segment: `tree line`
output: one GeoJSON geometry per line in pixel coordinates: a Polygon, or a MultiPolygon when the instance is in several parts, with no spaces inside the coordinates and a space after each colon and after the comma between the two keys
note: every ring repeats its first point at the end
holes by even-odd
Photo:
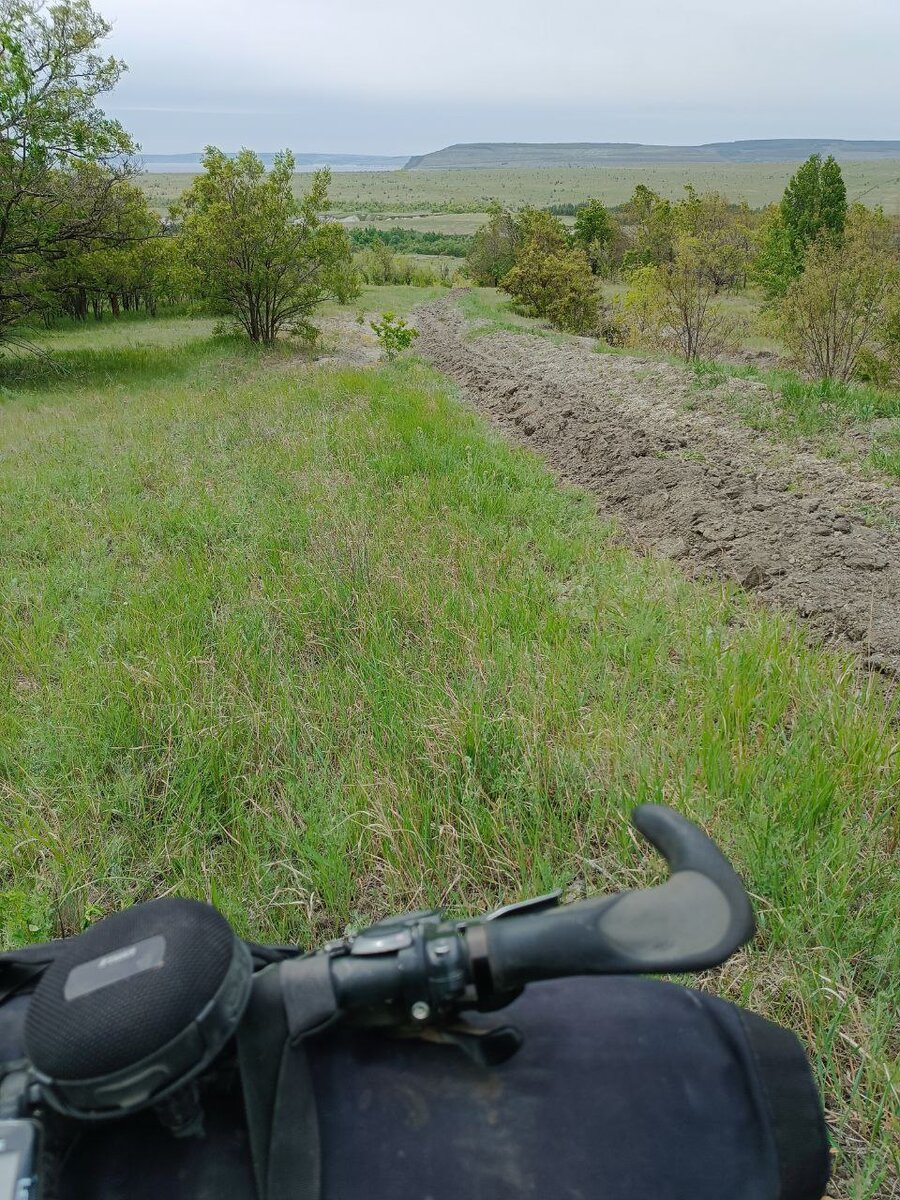
{"type": "Polygon", "coordinates": [[[294,160],[288,151],[278,156],[270,172],[249,150],[232,159],[213,147],[206,150],[202,173],[173,208],[171,222],[157,217],[136,181],[135,144],[121,124],[102,113],[97,101],[120,80],[125,64],[99,51],[111,28],[86,0],[67,0],[47,7],[41,0],[0,0],[0,340],[27,342],[28,324],[64,315],[79,320],[141,309],[153,315],[161,304],[197,302],[237,323],[256,342],[271,343],[283,328],[311,335],[310,313],[324,298],[351,299],[360,289],[347,234],[341,226],[325,219],[330,174],[318,172],[304,196],[293,194],[294,160]]]}
{"type": "Polygon", "coordinates": [[[369,249],[381,244],[398,253],[447,256],[464,258],[470,250],[474,234],[455,234],[399,228],[383,230],[370,225],[349,229],[351,245],[357,250],[369,249]]]}
{"type": "Polygon", "coordinates": [[[310,319],[315,307],[330,298],[344,303],[358,296],[362,284],[450,285],[456,272],[445,264],[428,265],[397,252],[464,255],[472,239],[409,230],[348,230],[328,218],[330,172],[314,173],[305,194],[295,195],[294,157],[287,151],[276,156],[270,170],[248,149],[233,157],[214,147],[207,148],[200,173],[162,221],[137,183],[136,148],[124,127],[102,113],[97,101],[119,81],[125,65],[98,52],[111,27],[83,0],[68,0],[48,8],[39,0],[0,0],[0,339],[29,344],[29,329],[37,320],[50,324],[61,316],[84,321],[138,310],[154,316],[161,306],[193,306],[228,319],[254,341],[269,345],[286,329],[307,339],[316,336],[310,319]]]}
{"type": "Polygon", "coordinates": [[[595,199],[573,207],[574,225],[570,231],[555,212],[527,208],[514,212],[495,203],[467,255],[467,269],[474,282],[507,290],[521,310],[570,331],[604,336],[609,343],[670,352],[692,360],[735,351],[745,331],[743,318],[722,301],[722,294],[754,286],[762,293],[764,324],[777,334],[798,365],[811,376],[846,381],[857,377],[885,386],[900,382],[900,260],[897,229],[881,210],[848,203],[840,168],[834,159],[813,155],[795,172],[778,204],[758,213],[713,191],[701,193],[689,185],[682,199],[672,202],[639,183],[627,204],[612,212],[595,199]],[[618,305],[605,304],[597,281],[605,279],[625,283],[624,297],[618,305]]]}

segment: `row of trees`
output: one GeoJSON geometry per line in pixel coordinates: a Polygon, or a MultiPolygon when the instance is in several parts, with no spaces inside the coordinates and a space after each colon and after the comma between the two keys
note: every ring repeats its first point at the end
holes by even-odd
{"type": "Polygon", "coordinates": [[[525,209],[515,214],[495,204],[484,227],[475,235],[466,261],[473,281],[509,291],[523,311],[546,318],[563,329],[604,334],[609,341],[672,352],[692,360],[734,351],[745,332],[745,320],[721,295],[755,285],[762,291],[764,324],[776,331],[795,360],[811,375],[834,379],[866,378],[884,384],[900,378],[900,279],[896,232],[882,212],[849,203],[838,163],[813,155],[793,176],[780,203],[759,214],[714,192],[700,193],[688,185],[682,200],[670,201],[639,184],[621,212],[613,214],[595,199],[577,208],[571,232],[554,213],[525,209]],[[627,286],[622,303],[615,309],[603,304],[596,278],[622,279],[627,286]]]}
{"type": "Polygon", "coordinates": [[[278,156],[269,173],[249,150],[232,159],[212,147],[206,152],[203,171],[173,210],[173,222],[162,223],[135,182],[134,145],[122,126],[102,113],[97,100],[120,79],[125,64],[98,51],[111,29],[86,0],[67,0],[47,7],[41,0],[0,0],[0,340],[21,340],[29,322],[65,314],[77,319],[139,309],[155,314],[159,305],[192,299],[238,323],[255,342],[271,343],[284,327],[309,335],[311,311],[325,299],[350,300],[359,290],[346,231],[323,218],[328,202],[329,172],[318,172],[305,196],[294,196],[294,160],[288,152],[278,156]]]}

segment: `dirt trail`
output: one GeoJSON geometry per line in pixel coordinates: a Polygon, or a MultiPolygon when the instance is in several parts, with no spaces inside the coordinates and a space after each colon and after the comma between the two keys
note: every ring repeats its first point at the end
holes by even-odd
{"type": "MultiPolygon", "coordinates": [[[[465,319],[450,300],[440,300],[419,309],[417,349],[462,386],[467,399],[513,439],[540,452],[560,477],[589,489],[637,543],[681,562],[690,574],[714,573],[734,579],[769,603],[797,611],[824,639],[852,646],[869,666],[900,676],[900,489],[886,482],[862,480],[849,467],[817,458],[808,448],[778,445],[765,435],[740,426],[713,400],[700,406],[688,372],[670,364],[623,356],[601,355],[576,340],[562,347],[546,339],[500,332],[467,339],[465,319]]],[[[734,387],[754,390],[765,386],[752,380],[737,380],[734,387]]]]}

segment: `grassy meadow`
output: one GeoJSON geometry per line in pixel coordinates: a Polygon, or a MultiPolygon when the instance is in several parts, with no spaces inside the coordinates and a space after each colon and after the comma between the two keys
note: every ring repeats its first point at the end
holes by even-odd
{"type": "MultiPolygon", "coordinates": [[[[536,458],[505,445],[456,399],[446,380],[414,359],[367,369],[313,366],[287,344],[265,354],[183,317],[58,333],[44,340],[45,357],[0,361],[0,936],[5,947],[74,932],[108,910],[169,891],[211,899],[248,936],[310,943],[392,911],[436,905],[467,913],[559,885],[603,891],[657,880],[660,862],[637,844],[626,817],[637,802],[662,801],[699,820],[733,859],[753,895],[761,930],[752,948],[708,979],[708,985],[797,1029],[810,1047],[837,1141],[841,1197],[887,1197],[897,1173],[898,845],[896,704],[847,658],[807,646],[799,630],[728,585],[688,582],[672,564],[630,553],[581,492],[559,488],[536,458]]],[[[429,293],[368,298],[405,311],[429,293]]]]}
{"type": "MultiPolygon", "coordinates": [[[[753,207],[761,207],[780,198],[797,164],[759,163],[751,164],[686,164],[682,166],[645,164],[626,167],[580,168],[484,169],[432,171],[334,172],[330,196],[334,211],[374,214],[405,213],[467,215],[482,213],[488,202],[495,199],[515,208],[529,202],[538,206],[580,202],[592,196],[611,206],[624,203],[641,181],[666,198],[681,198],[685,184],[692,183],[698,191],[719,190],[735,201],[745,199],[753,207]]],[[[841,163],[849,199],[882,206],[889,215],[900,214],[900,160],[841,163]]],[[[140,180],[154,207],[161,213],[193,180],[191,173],[146,173],[140,180]]],[[[482,221],[481,217],[473,226],[444,223],[413,226],[440,232],[473,232],[482,221]]],[[[308,188],[309,175],[296,175],[298,191],[308,188]]]]}

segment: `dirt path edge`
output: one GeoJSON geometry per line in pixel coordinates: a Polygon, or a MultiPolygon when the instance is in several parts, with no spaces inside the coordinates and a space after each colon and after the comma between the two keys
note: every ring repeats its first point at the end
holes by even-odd
{"type": "MultiPolygon", "coordinates": [[[[678,561],[688,574],[718,574],[754,591],[765,602],[795,611],[823,640],[852,648],[870,668],[900,676],[900,562],[896,529],[900,529],[900,491],[889,483],[862,479],[847,466],[817,457],[809,449],[780,446],[764,435],[739,425],[724,412],[696,405],[689,372],[671,364],[636,358],[598,354],[581,342],[559,345],[543,338],[499,332],[473,337],[451,297],[422,306],[417,312],[418,351],[462,387],[464,397],[510,439],[540,453],[561,479],[585,487],[638,545],[678,561]]],[[[762,389],[762,383],[741,379],[736,386],[762,389]]]]}

